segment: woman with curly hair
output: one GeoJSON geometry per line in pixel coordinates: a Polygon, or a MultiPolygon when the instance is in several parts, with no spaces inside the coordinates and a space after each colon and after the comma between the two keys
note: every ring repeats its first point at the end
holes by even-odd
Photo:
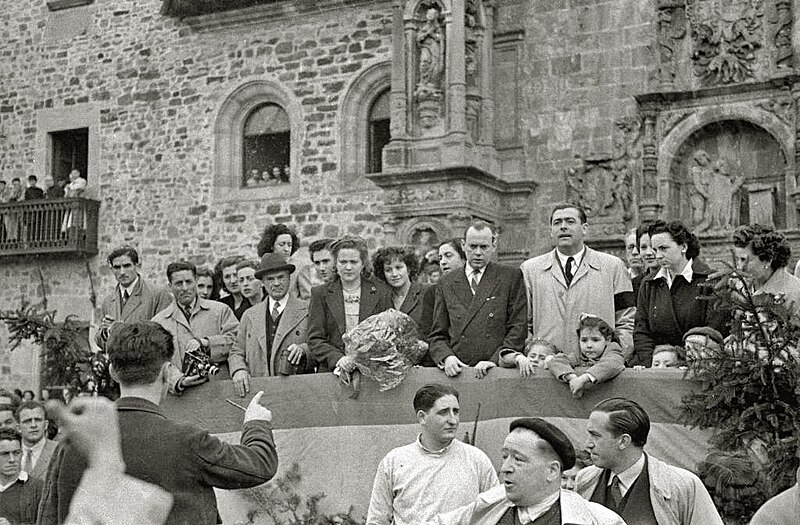
{"type": "Polygon", "coordinates": [[[791,249],[788,241],[784,235],[770,228],[757,225],[739,227],[734,233],[734,252],[736,253],[737,269],[741,270],[751,279],[750,284],[752,290],[755,294],[764,293],[782,296],[786,305],[795,316],[800,316],[800,280],[787,271],[787,267],[791,254],[791,249]]]}
{"type": "MultiPolygon", "coordinates": [[[[282,223],[268,225],[263,232],[256,251],[261,258],[265,253],[276,253],[282,256],[287,264],[300,247],[300,239],[293,229],[282,223]]],[[[295,266],[300,270],[292,273],[289,292],[293,296],[303,300],[309,300],[312,286],[319,284],[313,273],[314,269],[313,264],[306,260],[295,260],[295,266]]]]}
{"type": "Polygon", "coordinates": [[[388,247],[378,249],[373,256],[372,260],[375,276],[391,287],[394,308],[410,316],[417,323],[420,339],[427,341],[432,322],[434,300],[435,296],[433,286],[419,283],[416,278],[420,269],[420,262],[413,249],[406,247],[388,247]]]}
{"type": "Polygon", "coordinates": [[[223,257],[216,265],[214,271],[217,283],[228,294],[216,300],[227,305],[234,313],[239,320],[243,312],[251,306],[250,302],[242,296],[238,280],[236,265],[245,259],[240,255],[223,257]]]}
{"type": "Polygon", "coordinates": [[[709,266],[697,259],[700,252],[700,245],[696,236],[680,221],[669,222],[657,221],[648,227],[648,233],[660,270],[644,278],[638,293],[634,338],[634,354],[630,365],[650,366],[654,349],[658,345],[682,346],[683,335],[692,328],[702,326],[714,328],[724,334],[728,331],[726,326],[727,314],[716,309],[711,301],[698,298],[708,294],[705,283],[712,270],[709,266]]]}
{"type": "Polygon", "coordinates": [[[337,277],[333,282],[312,288],[309,308],[308,337],[309,348],[319,363],[319,372],[333,371],[337,368],[348,373],[355,369],[355,362],[344,354],[343,334],[352,329],[369,316],[393,308],[392,292],[383,282],[371,276],[367,244],[363,238],[355,236],[348,236],[333,242],[330,246],[330,251],[335,261],[337,277]]]}

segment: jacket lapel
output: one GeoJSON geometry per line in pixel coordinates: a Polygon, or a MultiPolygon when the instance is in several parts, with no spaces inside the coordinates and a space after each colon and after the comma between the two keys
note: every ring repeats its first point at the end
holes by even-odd
{"type": "Polygon", "coordinates": [[[455,295],[465,306],[469,306],[473,299],[472,291],[466,278],[466,274],[463,268],[456,270],[457,274],[451,285],[452,288],[455,295]]]}
{"type": "Polygon", "coordinates": [[[487,299],[491,297],[498,284],[497,273],[497,266],[493,263],[489,263],[485,268],[477,290],[470,303],[464,323],[464,327],[473,319],[487,299]]]}
{"type": "MultiPolygon", "coordinates": [[[[143,281],[140,275],[139,280],[127,301],[122,307],[122,313],[121,318],[123,321],[127,320],[140,305],[141,305],[142,301],[143,281]]],[[[117,296],[119,301],[119,290],[117,290],[117,296]]]]}
{"type": "Polygon", "coordinates": [[[378,290],[374,283],[367,279],[362,279],[361,284],[361,295],[359,305],[359,323],[373,314],[379,299],[378,290]]]}
{"type": "Polygon", "coordinates": [[[586,251],[582,261],[577,261],[580,263],[574,276],[572,282],[574,284],[585,276],[589,271],[590,267],[594,268],[595,262],[595,258],[593,252],[590,248],[586,247],[586,251]]]}
{"type": "Polygon", "coordinates": [[[268,299],[266,298],[262,302],[252,307],[253,311],[254,321],[251,326],[254,328],[254,333],[260,346],[261,350],[265,352],[268,344],[267,340],[266,323],[266,319],[268,303],[268,299]]]}
{"type": "Polygon", "coordinates": [[[279,348],[288,334],[307,316],[307,308],[304,303],[295,298],[290,296],[285,307],[280,319],[273,342],[273,349],[279,348]]]}
{"type": "Polygon", "coordinates": [[[553,250],[552,253],[553,260],[549,270],[554,279],[562,285],[566,290],[567,286],[565,277],[563,271],[563,269],[558,258],[557,250],[553,250]]]}
{"type": "Polygon", "coordinates": [[[422,289],[422,285],[417,282],[412,282],[409,291],[402,304],[400,310],[405,313],[411,312],[416,306],[419,301],[421,295],[422,289]]]}
{"type": "Polygon", "coordinates": [[[327,286],[327,300],[328,306],[341,333],[344,334],[346,331],[346,327],[342,286],[341,281],[337,280],[327,286]]]}

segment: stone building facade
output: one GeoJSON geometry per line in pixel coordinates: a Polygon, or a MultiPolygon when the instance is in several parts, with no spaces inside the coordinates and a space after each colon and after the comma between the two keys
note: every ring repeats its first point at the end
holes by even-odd
{"type": "Polygon", "coordinates": [[[97,256],[0,257],[0,306],[10,307],[46,293],[52,307],[87,318],[91,315],[89,275],[98,294],[106,294],[115,283],[103,259],[112,247],[128,242],[139,246],[145,276],[164,284],[166,264],[180,257],[209,264],[230,253],[254,254],[260,231],[274,221],[295,226],[305,246],[316,238],[359,233],[374,246],[390,243],[428,245],[459,233],[471,217],[485,218],[501,226],[500,259],[512,263],[549,249],[549,205],[565,198],[577,200],[590,209],[591,245],[618,251],[625,231],[644,219],[681,218],[693,224],[712,257],[722,257],[731,227],[754,220],[773,223],[798,241],[797,140],[800,118],[795,23],[800,3],[786,0],[299,0],[117,0],[109,3],[90,0],[2,0],[2,47],[0,51],[0,179],[54,173],[60,134],[67,130],[86,130],[87,196],[100,202],[97,256]]]}

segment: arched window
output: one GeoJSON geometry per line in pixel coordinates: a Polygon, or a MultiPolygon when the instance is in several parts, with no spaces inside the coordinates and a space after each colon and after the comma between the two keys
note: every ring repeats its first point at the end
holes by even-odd
{"type": "Polygon", "coordinates": [[[382,171],[382,150],[390,142],[390,119],[389,90],[385,90],[376,97],[370,109],[368,121],[367,173],[378,173],[382,171]]]}
{"type": "Polygon", "coordinates": [[[289,118],[285,110],[277,104],[267,103],[255,108],[246,118],[243,131],[243,162],[242,187],[284,183],[288,183],[290,179],[290,123],[289,118]]]}

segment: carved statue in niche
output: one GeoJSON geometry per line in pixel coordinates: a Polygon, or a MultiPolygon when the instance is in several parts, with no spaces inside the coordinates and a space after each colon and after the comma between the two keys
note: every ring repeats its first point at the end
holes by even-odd
{"type": "Polygon", "coordinates": [[[694,72],[706,85],[736,83],[755,77],[753,69],[756,58],[755,51],[761,47],[762,18],[764,13],[763,0],[686,0],[686,13],[689,20],[694,48],[691,58],[694,62],[694,72]]]}
{"type": "Polygon", "coordinates": [[[417,85],[417,90],[437,90],[441,88],[441,79],[444,61],[444,32],[440,19],[441,15],[437,7],[428,7],[425,13],[425,21],[418,32],[417,39],[419,51],[419,81],[417,85]]]}
{"type": "Polygon", "coordinates": [[[662,86],[671,87],[673,83],[676,74],[675,49],[678,41],[684,38],[686,32],[685,11],[683,6],[677,7],[668,4],[668,6],[659,8],[657,13],[658,21],[658,36],[657,41],[659,48],[659,79],[662,86]]]}
{"type": "Polygon", "coordinates": [[[475,28],[478,24],[478,0],[466,0],[465,5],[465,26],[469,28],[475,28]]]}
{"type": "Polygon", "coordinates": [[[775,62],[778,68],[782,68],[791,67],[791,58],[793,54],[792,47],[792,27],[791,0],[776,0],[775,5],[774,17],[770,21],[773,28],[772,32],[775,49],[775,62]]]}
{"type": "Polygon", "coordinates": [[[635,180],[642,174],[641,121],[638,117],[629,116],[621,118],[615,121],[615,128],[612,136],[614,151],[611,165],[614,178],[612,190],[612,198],[621,205],[623,213],[623,220],[627,221],[633,218],[633,206],[635,180]]]}
{"type": "Polygon", "coordinates": [[[693,165],[689,169],[689,179],[693,185],[690,192],[689,198],[692,209],[692,223],[696,231],[703,231],[708,229],[707,219],[708,215],[707,210],[709,202],[711,198],[709,194],[709,185],[712,179],[712,174],[711,161],[707,152],[701,149],[696,151],[692,156],[693,165]]]}
{"type": "Polygon", "coordinates": [[[439,237],[432,227],[421,225],[423,226],[416,226],[413,230],[410,237],[410,243],[415,249],[419,257],[425,256],[428,252],[437,248],[439,244],[439,237]]]}

